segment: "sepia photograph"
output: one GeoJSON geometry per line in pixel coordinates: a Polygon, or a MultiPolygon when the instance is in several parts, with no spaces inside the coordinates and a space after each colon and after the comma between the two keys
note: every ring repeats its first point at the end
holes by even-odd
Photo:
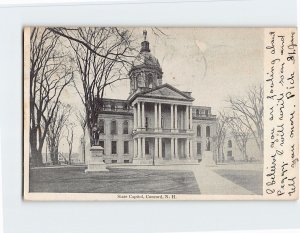
{"type": "Polygon", "coordinates": [[[220,199],[244,199],[259,199],[264,196],[264,185],[274,185],[264,180],[264,175],[271,177],[269,166],[265,165],[264,88],[265,74],[265,30],[261,28],[216,28],[110,27],[26,27],[24,32],[24,199],[61,200],[180,200],[220,199]]]}

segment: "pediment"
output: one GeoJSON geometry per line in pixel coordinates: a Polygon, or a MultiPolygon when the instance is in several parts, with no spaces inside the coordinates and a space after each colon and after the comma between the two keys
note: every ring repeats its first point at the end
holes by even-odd
{"type": "Polygon", "coordinates": [[[156,89],[155,89],[143,94],[145,96],[153,97],[168,98],[185,100],[189,100],[193,99],[182,92],[178,90],[170,85],[166,84],[167,85],[163,85],[156,89]]]}

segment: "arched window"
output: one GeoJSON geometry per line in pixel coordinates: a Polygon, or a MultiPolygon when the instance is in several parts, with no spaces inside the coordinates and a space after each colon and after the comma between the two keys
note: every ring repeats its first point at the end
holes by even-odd
{"type": "Polygon", "coordinates": [[[112,135],[117,134],[117,123],[114,119],[112,122],[111,120],[111,133],[112,135]]]}
{"type": "Polygon", "coordinates": [[[123,124],[123,134],[128,134],[128,121],[124,121],[123,124]]]}
{"type": "Polygon", "coordinates": [[[228,140],[228,148],[232,148],[232,141],[230,140],[228,140]]]}
{"type": "Polygon", "coordinates": [[[205,110],[205,115],[208,116],[209,112],[208,110],[205,110]]]}
{"type": "Polygon", "coordinates": [[[210,137],[210,126],[206,126],[206,137],[210,137]]]}
{"type": "Polygon", "coordinates": [[[199,110],[197,108],[196,112],[196,116],[199,116],[199,110]]]}
{"type": "Polygon", "coordinates": [[[153,86],[153,75],[152,74],[148,74],[147,77],[147,87],[152,88],[153,86]]]}
{"type": "Polygon", "coordinates": [[[199,124],[197,127],[197,136],[200,137],[201,137],[201,126],[199,124]]]}
{"type": "Polygon", "coordinates": [[[98,125],[99,123],[99,132],[100,134],[104,134],[105,133],[104,128],[105,123],[103,119],[100,119],[98,125]]]}

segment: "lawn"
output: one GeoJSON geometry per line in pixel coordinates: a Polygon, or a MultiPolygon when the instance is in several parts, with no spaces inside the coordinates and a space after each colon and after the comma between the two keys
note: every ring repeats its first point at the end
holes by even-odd
{"type": "Polygon", "coordinates": [[[105,172],[84,173],[85,167],[64,167],[62,168],[49,168],[31,169],[29,186],[30,192],[70,193],[139,193],[164,194],[168,193],[177,194],[201,194],[194,176],[193,172],[185,171],[173,171],[130,169],[115,169],[111,171],[105,172]]]}
{"type": "Polygon", "coordinates": [[[261,195],[263,194],[263,171],[261,170],[240,170],[220,169],[215,169],[214,172],[238,185],[242,186],[244,188],[256,194],[261,195]]]}

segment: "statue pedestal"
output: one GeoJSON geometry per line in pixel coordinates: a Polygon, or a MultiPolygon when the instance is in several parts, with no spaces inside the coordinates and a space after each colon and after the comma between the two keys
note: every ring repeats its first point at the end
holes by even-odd
{"type": "Polygon", "coordinates": [[[103,157],[104,149],[100,146],[92,146],[90,150],[90,156],[87,163],[88,167],[85,171],[86,173],[89,172],[106,171],[108,171],[106,167],[106,165],[103,161],[103,157]]]}
{"type": "Polygon", "coordinates": [[[202,164],[206,166],[215,166],[216,164],[214,160],[213,159],[213,153],[210,151],[205,151],[202,157],[201,165],[202,164]]]}

